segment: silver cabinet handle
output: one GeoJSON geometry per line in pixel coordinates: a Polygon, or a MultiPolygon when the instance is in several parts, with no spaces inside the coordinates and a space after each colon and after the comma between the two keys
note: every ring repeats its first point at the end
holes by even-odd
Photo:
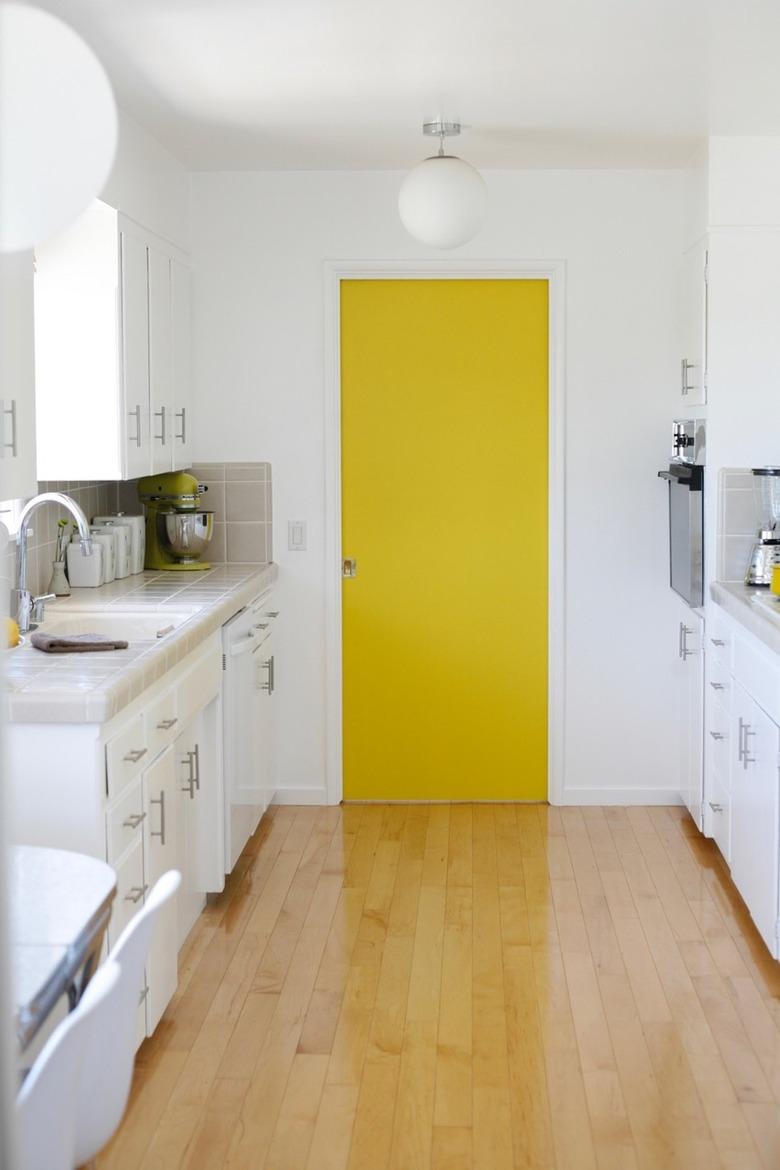
{"type": "Polygon", "coordinates": [[[269,628],[269,623],[259,623],[255,624],[252,628],[256,630],[263,630],[269,628]]]}
{"type": "Polygon", "coordinates": [[[270,693],[273,694],[275,690],[275,657],[276,656],[272,655],[270,661],[270,674],[271,688],[270,693]]]}
{"type": "Polygon", "coordinates": [[[726,645],[725,640],[716,638],[711,638],[710,640],[713,645],[721,647],[726,645]]]}
{"type": "Polygon", "coordinates": [[[135,829],[142,823],[146,816],[145,812],[131,815],[123,822],[123,827],[135,829]]]}
{"type": "Polygon", "coordinates": [[[748,738],[756,736],[756,732],[752,730],[750,723],[745,723],[743,730],[743,754],[742,759],[744,771],[748,769],[748,765],[756,762],[754,756],[749,755],[748,744],[748,738]]]}
{"type": "Polygon", "coordinates": [[[160,809],[160,831],[150,830],[150,837],[160,837],[160,843],[164,846],[166,842],[165,835],[165,791],[161,790],[159,799],[150,799],[150,804],[154,805],[159,803],[160,809]]]}
{"type": "Polygon", "coordinates": [[[139,995],[139,1000],[138,1002],[140,1006],[148,996],[149,992],[148,985],[145,985],[141,991],[139,995]]]}
{"type": "Polygon", "coordinates": [[[716,731],[710,731],[710,735],[714,740],[719,741],[724,740],[725,738],[724,734],[716,731]]]}
{"type": "Polygon", "coordinates": [[[266,681],[260,684],[260,689],[266,691],[270,695],[273,691],[273,656],[272,656],[261,663],[261,669],[267,671],[267,677],[266,681]]]}
{"type": "Polygon", "coordinates": [[[277,618],[279,615],[279,611],[266,611],[266,616],[273,619],[277,618]]]}
{"type": "Polygon", "coordinates": [[[175,412],[175,418],[181,418],[181,433],[176,433],[175,438],[183,443],[186,443],[186,407],[182,407],[180,411],[175,412]]]}
{"type": "Polygon", "coordinates": [[[693,633],[693,630],[687,627],[684,623],[680,622],[679,626],[678,653],[679,657],[684,661],[690,656],[694,655],[694,651],[689,649],[687,645],[687,636],[693,633]]]}
{"type": "Polygon", "coordinates": [[[155,435],[155,440],[160,442],[162,446],[166,446],[166,408],[164,405],[157,411],[155,411],[155,417],[159,417],[161,421],[161,432],[159,435],[155,435]]]}
{"type": "Polygon", "coordinates": [[[147,747],[142,749],[138,749],[130,750],[123,758],[123,762],[137,763],[148,751],[147,747]]]}
{"type": "Polygon", "coordinates": [[[687,395],[693,387],[688,383],[688,371],[694,368],[694,363],[689,362],[686,358],[681,358],[681,392],[683,396],[688,396],[687,395]]]}
{"type": "Polygon", "coordinates": [[[136,422],[136,434],[134,438],[128,437],[128,442],[135,442],[138,448],[140,448],[142,444],[141,429],[141,406],[139,403],[132,411],[128,412],[130,418],[135,418],[136,422]]]}
{"type": "Polygon", "coordinates": [[[723,805],[709,801],[709,806],[714,813],[723,813],[723,805]]]}
{"type": "Polygon", "coordinates": [[[178,720],[177,716],[172,718],[163,720],[156,725],[157,729],[164,730],[168,730],[177,724],[178,720]]]}
{"type": "Polygon", "coordinates": [[[725,685],[717,682],[710,681],[710,685],[713,689],[717,691],[721,691],[725,689],[725,685]]]}
{"type": "Polygon", "coordinates": [[[199,744],[196,742],[194,749],[190,754],[193,758],[194,770],[194,781],[196,789],[200,791],[200,767],[199,744]]]}
{"type": "Polygon", "coordinates": [[[124,896],[124,900],[136,904],[143,898],[148,889],[148,885],[144,884],[143,886],[137,886],[131,887],[130,891],[124,896]]]}
{"type": "Polygon", "coordinates": [[[744,752],[744,735],[745,725],[741,717],[739,717],[738,724],[738,743],[737,747],[738,755],[738,762],[742,764],[744,752]]]}
{"type": "Polygon", "coordinates": [[[191,799],[195,799],[195,792],[200,789],[200,770],[199,747],[197,743],[193,750],[186,751],[182,759],[182,763],[187,765],[189,770],[189,776],[181,790],[188,793],[191,799]]]}
{"type": "Polygon", "coordinates": [[[3,440],[0,446],[3,450],[10,450],[12,457],[18,457],[17,416],[17,405],[16,400],[10,400],[10,405],[2,404],[2,414],[10,416],[10,430],[11,434],[10,441],[5,440],[5,431],[3,431],[3,440]]]}

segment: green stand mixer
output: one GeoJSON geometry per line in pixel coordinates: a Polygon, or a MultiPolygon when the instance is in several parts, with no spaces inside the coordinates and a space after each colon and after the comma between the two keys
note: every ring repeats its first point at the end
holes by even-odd
{"type": "Polygon", "coordinates": [[[146,547],[144,568],[148,569],[170,571],[199,571],[211,568],[209,563],[199,559],[209,544],[213,531],[214,512],[201,510],[201,489],[196,478],[185,472],[168,472],[155,476],[148,476],[139,480],[138,487],[139,498],[144,506],[146,518],[146,547]]]}

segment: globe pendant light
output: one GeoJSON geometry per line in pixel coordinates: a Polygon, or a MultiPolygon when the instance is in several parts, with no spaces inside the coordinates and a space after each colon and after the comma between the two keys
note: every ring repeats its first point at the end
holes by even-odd
{"type": "Polygon", "coordinates": [[[411,170],[401,185],[398,204],[401,221],[411,236],[420,242],[437,248],[448,249],[464,244],[476,235],[483,223],[487,204],[487,190],[481,174],[471,165],[459,158],[444,153],[444,137],[460,135],[461,123],[438,121],[423,124],[423,134],[440,138],[439,154],[426,159],[411,170]]]}

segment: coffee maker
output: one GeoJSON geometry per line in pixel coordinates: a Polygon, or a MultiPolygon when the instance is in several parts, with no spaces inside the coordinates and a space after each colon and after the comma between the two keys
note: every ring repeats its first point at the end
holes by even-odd
{"type": "Polygon", "coordinates": [[[145,477],[139,480],[138,488],[139,498],[144,505],[146,520],[146,547],[144,568],[155,570],[208,570],[212,565],[199,559],[206,549],[213,533],[213,512],[201,510],[201,493],[205,490],[191,474],[184,472],[168,472],[155,476],[145,477]]]}
{"type": "Polygon", "coordinates": [[[780,563],[780,530],[777,525],[780,520],[780,467],[752,468],[754,501],[759,529],[758,538],[752,549],[744,583],[753,586],[771,586],[773,568],[780,563]]]}

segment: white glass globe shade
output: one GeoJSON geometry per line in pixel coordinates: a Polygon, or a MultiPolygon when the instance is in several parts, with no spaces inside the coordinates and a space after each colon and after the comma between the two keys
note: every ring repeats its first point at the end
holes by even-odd
{"type": "Polygon", "coordinates": [[[399,215],[406,229],[412,237],[423,243],[439,248],[453,248],[470,240],[482,226],[487,202],[487,191],[483,178],[473,166],[454,156],[435,156],[425,160],[412,169],[402,183],[399,194],[399,215]]]}
{"type": "Polygon", "coordinates": [[[117,138],[117,113],[111,86],[102,66],[85,42],[62,21],[36,8],[10,3],[0,3],[0,253],[27,250],[72,222],[102,189],[113,162],[117,138]]]}

